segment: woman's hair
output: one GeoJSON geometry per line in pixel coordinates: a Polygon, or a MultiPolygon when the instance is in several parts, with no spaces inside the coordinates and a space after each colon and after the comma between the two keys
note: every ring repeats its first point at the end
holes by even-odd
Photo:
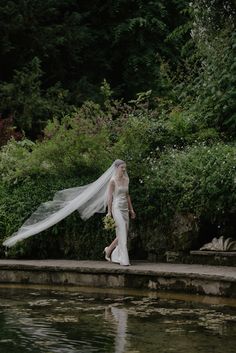
{"type": "Polygon", "coordinates": [[[125,161],[118,159],[117,160],[116,159],[114,163],[116,168],[118,168],[121,164],[125,164],[125,161]]]}

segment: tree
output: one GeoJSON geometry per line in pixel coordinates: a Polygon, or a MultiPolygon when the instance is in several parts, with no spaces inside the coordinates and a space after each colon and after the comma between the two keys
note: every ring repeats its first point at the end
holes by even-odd
{"type": "Polygon", "coordinates": [[[63,87],[70,90],[73,103],[81,103],[87,97],[97,98],[101,82],[105,78],[110,82],[117,95],[131,98],[138,92],[151,89],[161,93],[160,76],[160,60],[170,61],[174,66],[178,60],[179,53],[173,43],[165,43],[166,39],[172,30],[184,21],[186,16],[181,12],[188,2],[187,0],[172,0],[167,2],[163,0],[125,0],[88,1],[66,0],[14,0],[10,2],[6,0],[2,0],[0,7],[0,28],[1,34],[0,57],[1,73],[0,80],[11,82],[15,70],[20,70],[35,57],[39,58],[42,64],[41,68],[45,74],[42,79],[45,88],[53,85],[57,82],[61,82],[63,87]]]}

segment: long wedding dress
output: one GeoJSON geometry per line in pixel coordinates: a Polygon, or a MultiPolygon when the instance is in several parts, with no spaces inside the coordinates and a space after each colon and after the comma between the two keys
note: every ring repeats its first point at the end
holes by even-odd
{"type": "Polygon", "coordinates": [[[127,238],[129,226],[129,220],[128,201],[127,197],[128,193],[128,182],[124,185],[119,185],[115,178],[111,178],[115,183],[115,188],[113,192],[112,209],[112,214],[116,224],[116,236],[118,239],[118,243],[114,250],[112,251],[111,256],[111,261],[117,263],[121,265],[129,265],[129,259],[127,245],[127,238]]]}

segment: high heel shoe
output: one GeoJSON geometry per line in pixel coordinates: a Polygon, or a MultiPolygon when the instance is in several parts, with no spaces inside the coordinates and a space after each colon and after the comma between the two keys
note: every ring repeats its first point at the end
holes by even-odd
{"type": "Polygon", "coordinates": [[[108,261],[112,261],[111,260],[110,256],[108,256],[108,250],[107,252],[108,247],[105,247],[104,251],[103,251],[105,255],[105,259],[108,261]]]}

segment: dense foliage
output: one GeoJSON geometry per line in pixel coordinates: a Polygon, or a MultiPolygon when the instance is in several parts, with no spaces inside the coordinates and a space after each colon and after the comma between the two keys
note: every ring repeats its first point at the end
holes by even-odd
{"type": "Polygon", "coordinates": [[[15,114],[18,127],[23,129],[31,136],[35,137],[35,132],[39,133],[42,126],[55,110],[65,112],[61,103],[71,106],[77,105],[88,98],[99,99],[99,87],[104,78],[110,82],[116,95],[120,97],[132,97],[138,92],[151,89],[156,93],[161,94],[162,90],[162,83],[160,66],[162,61],[170,61],[172,67],[176,67],[179,59],[179,47],[173,42],[166,43],[168,36],[177,26],[181,24],[185,16],[182,11],[186,4],[186,0],[157,1],[131,0],[84,1],[70,0],[32,0],[14,1],[2,0],[0,6],[0,30],[1,34],[0,57],[1,74],[0,98],[0,110],[10,111],[15,114]]]}
{"type": "MultiPolygon", "coordinates": [[[[132,257],[147,256],[153,252],[162,258],[167,250],[187,250],[197,248],[215,236],[235,237],[236,201],[236,146],[235,141],[236,121],[235,108],[236,58],[235,5],[234,1],[202,0],[190,2],[184,1],[112,1],[81,4],[71,1],[25,2],[19,10],[17,1],[1,3],[5,16],[12,11],[24,12],[24,16],[19,16],[17,21],[12,17],[5,21],[5,33],[11,30],[12,35],[4,37],[0,59],[7,69],[0,85],[1,102],[0,107],[4,112],[14,112],[15,124],[27,132],[27,136],[18,141],[14,138],[6,142],[10,135],[18,133],[13,124],[7,127],[7,137],[2,143],[0,155],[0,234],[1,240],[13,233],[40,203],[51,198],[55,191],[94,181],[117,157],[126,160],[128,165],[133,203],[137,213],[137,220],[131,222],[130,239],[130,249],[132,257]],[[20,29],[24,32],[29,24],[31,29],[23,39],[30,44],[34,32],[35,39],[31,51],[25,52],[15,38],[20,29]],[[17,51],[20,60],[15,67],[10,59],[17,51]],[[35,138],[40,132],[40,138],[31,140],[30,136],[35,138]]],[[[20,243],[10,251],[11,256],[43,257],[100,258],[105,245],[114,235],[103,230],[102,215],[97,215],[85,223],[75,213],[44,233],[20,243]]]]}

